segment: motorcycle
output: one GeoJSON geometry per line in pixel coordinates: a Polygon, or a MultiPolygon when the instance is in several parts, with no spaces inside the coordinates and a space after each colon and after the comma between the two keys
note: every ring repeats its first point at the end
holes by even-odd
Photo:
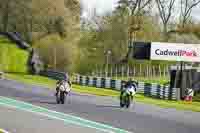
{"type": "Polygon", "coordinates": [[[61,104],[59,103],[64,104],[65,102],[65,93],[66,93],[65,89],[63,85],[62,84],[59,88],[59,90],[56,96],[56,98],[57,104],[61,104]]]}
{"type": "Polygon", "coordinates": [[[131,95],[129,91],[127,89],[122,95],[121,99],[120,100],[120,107],[124,108],[122,107],[126,106],[124,107],[129,108],[131,103],[131,95]]]}
{"type": "Polygon", "coordinates": [[[129,108],[131,104],[131,102],[133,99],[133,95],[137,94],[136,93],[136,92],[133,86],[130,86],[126,89],[125,90],[122,94],[120,98],[120,107],[124,108],[122,107],[126,106],[124,107],[129,108]]]}
{"type": "Polygon", "coordinates": [[[65,102],[65,98],[66,100],[65,96],[69,94],[71,90],[71,88],[69,84],[70,83],[65,82],[61,84],[57,84],[57,89],[56,87],[57,92],[56,97],[57,104],[61,103],[62,104],[66,103],[65,102]]]}

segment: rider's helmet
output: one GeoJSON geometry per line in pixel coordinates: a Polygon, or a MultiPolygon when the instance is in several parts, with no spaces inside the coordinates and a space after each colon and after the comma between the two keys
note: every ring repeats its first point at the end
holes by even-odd
{"type": "Polygon", "coordinates": [[[132,78],[129,78],[128,81],[131,82],[132,82],[132,78]]]}
{"type": "Polygon", "coordinates": [[[130,77],[127,82],[126,80],[125,88],[126,86],[126,88],[129,87],[131,85],[132,79],[130,77]]]}
{"type": "Polygon", "coordinates": [[[69,77],[67,73],[66,73],[64,77],[64,81],[68,81],[69,79],[69,77]]]}

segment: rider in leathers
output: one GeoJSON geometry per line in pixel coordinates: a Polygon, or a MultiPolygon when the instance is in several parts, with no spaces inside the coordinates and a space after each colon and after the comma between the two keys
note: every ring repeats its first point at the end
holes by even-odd
{"type": "MultiPolygon", "coordinates": [[[[71,88],[71,82],[69,78],[65,78],[64,80],[60,80],[55,84],[57,85],[56,88],[56,94],[55,94],[57,97],[57,93],[58,95],[60,85],[63,85],[67,82],[71,88]]],[[[67,92],[66,91],[66,93],[67,93],[67,92]]]]}
{"type": "MultiPolygon", "coordinates": [[[[131,79],[129,79],[126,83],[122,85],[120,96],[120,101],[122,98],[123,94],[126,90],[127,89],[130,87],[133,87],[135,92],[136,92],[136,84],[133,83],[131,79]]],[[[131,91],[131,99],[133,99],[133,96],[131,91]]]]}

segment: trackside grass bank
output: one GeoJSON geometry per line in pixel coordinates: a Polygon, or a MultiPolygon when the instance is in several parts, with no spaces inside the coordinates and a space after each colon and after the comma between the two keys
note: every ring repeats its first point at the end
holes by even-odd
{"type": "Polygon", "coordinates": [[[130,78],[133,80],[134,80],[147,83],[152,83],[165,84],[171,80],[167,77],[150,77],[152,78],[146,77],[129,77],[129,78],[125,77],[123,78],[119,77],[117,78],[113,77],[113,79],[128,80],[130,78]]]}
{"type": "Polygon", "coordinates": [[[9,72],[26,73],[28,71],[27,64],[28,59],[29,55],[30,54],[26,51],[17,47],[17,45],[5,38],[0,36],[0,71],[9,72]]]}
{"type": "MultiPolygon", "coordinates": [[[[164,108],[174,108],[178,110],[188,110],[198,112],[200,112],[200,102],[196,102],[188,103],[181,101],[171,101],[156,99],[148,97],[146,97],[141,94],[137,94],[135,98],[136,101],[139,102],[155,105],[164,108]]],[[[16,80],[24,83],[33,84],[33,85],[35,84],[45,86],[51,89],[54,89],[55,87],[56,80],[53,80],[46,77],[30,75],[16,74],[6,74],[5,76],[6,78],[16,80]]],[[[104,89],[100,88],[89,87],[76,85],[73,85],[73,90],[74,92],[90,94],[101,96],[107,96],[119,98],[119,92],[115,90],[104,89]]]]}

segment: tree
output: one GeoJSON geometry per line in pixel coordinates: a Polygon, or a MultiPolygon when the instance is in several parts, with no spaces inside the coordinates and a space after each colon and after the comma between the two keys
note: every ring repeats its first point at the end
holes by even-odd
{"type": "Polygon", "coordinates": [[[119,0],[117,9],[124,14],[128,15],[129,29],[129,40],[132,40],[133,33],[137,31],[141,30],[142,22],[143,21],[142,16],[148,12],[147,7],[151,4],[152,0],[119,0]]]}
{"type": "Polygon", "coordinates": [[[196,7],[199,3],[200,5],[200,0],[181,0],[181,14],[180,15],[182,28],[184,28],[191,16],[191,13],[194,7],[196,7]]]}
{"type": "Polygon", "coordinates": [[[36,0],[32,2],[32,6],[33,18],[33,31],[34,44],[33,46],[37,48],[42,59],[45,63],[51,66],[56,70],[72,72],[75,71],[76,67],[78,63],[77,62],[79,55],[79,50],[78,45],[77,45],[80,39],[80,11],[79,13],[80,8],[78,3],[73,3],[73,1],[77,1],[78,0],[73,0],[69,1],[65,0],[59,0],[55,1],[51,0],[36,0]]]}
{"type": "Polygon", "coordinates": [[[75,0],[59,0],[55,1],[51,0],[33,0],[35,1],[29,0],[11,0],[3,1],[5,0],[0,0],[0,30],[5,32],[10,31],[16,31],[20,33],[24,36],[25,39],[31,43],[35,40],[37,40],[54,33],[58,34],[63,37],[64,37],[71,34],[66,34],[70,31],[75,30],[79,30],[80,18],[80,12],[79,1],[75,0]]]}
{"type": "Polygon", "coordinates": [[[76,45],[71,45],[67,39],[63,39],[57,34],[53,34],[44,38],[37,42],[34,46],[38,52],[43,62],[50,68],[55,70],[71,72],[75,71],[75,67],[77,62],[78,54],[78,49],[76,45]]]}
{"type": "Polygon", "coordinates": [[[153,1],[151,0],[120,0],[118,1],[118,5],[117,9],[119,9],[125,12],[129,11],[128,12],[128,14],[133,15],[135,15],[139,13],[142,13],[142,11],[145,11],[146,7],[153,1]]]}
{"type": "Polygon", "coordinates": [[[29,0],[8,0],[6,1],[0,0],[0,17],[1,25],[0,27],[1,31],[6,31],[4,32],[12,31],[16,31],[17,25],[24,24],[24,19],[25,21],[27,17],[30,16],[30,5],[31,1],[29,0]]]}
{"type": "MultiPolygon", "coordinates": [[[[67,32],[67,26],[70,22],[72,25],[72,13],[71,9],[67,8],[64,3],[65,3],[65,0],[57,0],[56,2],[52,0],[44,0],[42,1],[38,0],[34,0],[32,3],[32,16],[33,16],[32,20],[33,22],[32,31],[38,33],[36,37],[35,36],[36,40],[37,40],[54,33],[58,34],[62,36],[65,36],[67,32]]],[[[69,7],[70,7],[70,5],[66,5],[69,7]]]]}
{"type": "Polygon", "coordinates": [[[164,41],[167,41],[168,39],[168,25],[172,16],[173,10],[175,3],[176,0],[156,0],[157,5],[159,12],[160,17],[162,21],[163,27],[163,31],[164,35],[163,33],[164,37],[164,41]]]}
{"type": "Polygon", "coordinates": [[[175,33],[177,34],[171,34],[170,39],[169,37],[169,42],[175,43],[179,43],[192,44],[199,44],[200,42],[200,40],[196,37],[198,36],[196,36],[192,33],[183,34],[179,34],[175,33]]]}

